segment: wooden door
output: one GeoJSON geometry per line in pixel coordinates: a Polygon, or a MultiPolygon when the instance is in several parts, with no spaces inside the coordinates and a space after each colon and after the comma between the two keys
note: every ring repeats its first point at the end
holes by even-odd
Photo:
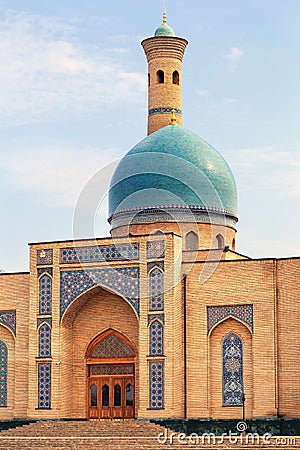
{"type": "Polygon", "coordinates": [[[89,394],[88,398],[89,404],[89,418],[134,418],[134,375],[112,375],[110,376],[97,376],[89,377],[89,394]]]}

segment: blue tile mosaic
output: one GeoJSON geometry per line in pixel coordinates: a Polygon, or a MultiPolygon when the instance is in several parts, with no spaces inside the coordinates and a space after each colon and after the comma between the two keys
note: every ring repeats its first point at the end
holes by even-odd
{"type": "Polygon", "coordinates": [[[223,351],[223,406],[240,406],[243,404],[242,400],[244,391],[243,384],[243,346],[241,338],[238,335],[231,333],[224,338],[222,347],[223,351]]]}
{"type": "Polygon", "coordinates": [[[164,362],[160,362],[150,362],[149,366],[150,376],[150,409],[164,409],[164,362]]]}
{"type": "Polygon", "coordinates": [[[149,310],[164,310],[164,274],[160,269],[156,268],[150,272],[149,277],[149,310]]]}
{"type": "Polygon", "coordinates": [[[43,409],[51,409],[51,363],[39,363],[38,366],[38,408],[43,409]]]}
{"type": "Polygon", "coordinates": [[[51,329],[48,324],[44,323],[44,324],[40,326],[38,334],[39,338],[38,349],[38,353],[39,357],[46,358],[52,357],[51,356],[51,329]]]}
{"type": "Polygon", "coordinates": [[[156,319],[158,319],[163,325],[164,323],[164,315],[163,313],[159,313],[157,314],[148,314],[148,325],[149,327],[150,323],[156,319]]]}
{"type": "Polygon", "coordinates": [[[44,249],[40,250],[37,250],[37,265],[52,265],[53,263],[53,249],[44,249]]]}
{"type": "MultiPolygon", "coordinates": [[[[155,114],[171,114],[173,110],[173,107],[171,106],[169,107],[159,107],[153,108],[148,111],[149,116],[155,114]]],[[[178,108],[174,108],[176,114],[182,115],[182,111],[178,108]]]]}
{"type": "Polygon", "coordinates": [[[50,326],[51,329],[52,325],[52,318],[50,317],[45,318],[47,317],[43,318],[37,318],[37,328],[39,328],[41,324],[46,323],[50,326]]]}
{"type": "Polygon", "coordinates": [[[151,324],[149,328],[149,352],[151,356],[162,356],[164,351],[164,327],[162,323],[158,320],[154,320],[151,324]]]}
{"type": "Polygon", "coordinates": [[[62,264],[66,264],[74,263],[110,261],[117,260],[139,260],[139,244],[128,245],[124,245],[106,246],[92,246],[69,248],[60,250],[60,261],[62,264]]]}
{"type": "Polygon", "coordinates": [[[94,269],[86,270],[62,271],[60,277],[60,314],[62,316],[67,308],[74,299],[92,287],[99,285],[110,288],[126,298],[134,308],[139,315],[139,267],[127,267],[125,268],[94,269]]]}
{"type": "Polygon", "coordinates": [[[40,278],[39,283],[39,314],[51,315],[52,307],[52,280],[50,276],[46,274],[40,278]]]}
{"type": "Polygon", "coordinates": [[[6,345],[4,342],[0,341],[0,406],[7,406],[7,382],[8,362],[8,350],[6,345]]]}
{"type": "Polygon", "coordinates": [[[248,304],[248,305],[219,306],[207,306],[208,328],[208,332],[218,323],[223,320],[231,316],[235,317],[244,322],[249,326],[252,331],[253,329],[253,305],[248,304]]]}
{"type": "Polygon", "coordinates": [[[0,324],[2,324],[6,326],[12,331],[15,336],[16,334],[16,312],[15,310],[12,310],[8,311],[0,311],[0,324]]]}
{"type": "Polygon", "coordinates": [[[46,268],[39,268],[37,271],[38,279],[42,274],[46,273],[52,277],[53,271],[52,267],[48,267],[46,268]]]}
{"type": "Polygon", "coordinates": [[[148,241],[147,244],[147,259],[162,258],[164,257],[165,249],[165,241],[148,241]]]}

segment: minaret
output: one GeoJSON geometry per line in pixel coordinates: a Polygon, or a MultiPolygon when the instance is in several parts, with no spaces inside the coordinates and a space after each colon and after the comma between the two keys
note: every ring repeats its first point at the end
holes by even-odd
{"type": "Polygon", "coordinates": [[[167,23],[166,16],[166,12],[164,12],[162,25],[155,31],[154,37],[148,38],[141,42],[145,52],[148,64],[148,135],[161,128],[170,124],[170,114],[174,108],[177,120],[177,124],[182,125],[182,61],[185,49],[188,43],[187,40],[175,36],[173,29],[167,23]]]}

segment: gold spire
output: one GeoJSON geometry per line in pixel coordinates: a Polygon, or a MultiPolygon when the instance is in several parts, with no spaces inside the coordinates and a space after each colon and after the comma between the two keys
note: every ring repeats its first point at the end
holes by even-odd
{"type": "Polygon", "coordinates": [[[175,112],[175,108],[173,106],[172,111],[171,120],[172,121],[169,123],[173,125],[177,123],[177,120],[175,112]]]}
{"type": "Polygon", "coordinates": [[[166,12],[166,8],[164,8],[163,19],[163,24],[166,24],[167,22],[166,12]]]}

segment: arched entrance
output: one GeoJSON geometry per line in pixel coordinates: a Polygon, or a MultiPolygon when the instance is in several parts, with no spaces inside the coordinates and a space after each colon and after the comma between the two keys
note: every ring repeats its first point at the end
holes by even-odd
{"type": "Polygon", "coordinates": [[[110,328],[94,339],[90,344],[87,351],[86,358],[88,369],[88,418],[133,418],[135,414],[135,351],[131,342],[122,334],[110,328]]]}

